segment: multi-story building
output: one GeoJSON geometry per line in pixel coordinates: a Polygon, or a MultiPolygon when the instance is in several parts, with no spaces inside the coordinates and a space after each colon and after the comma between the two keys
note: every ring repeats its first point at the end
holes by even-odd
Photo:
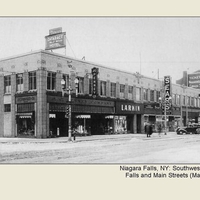
{"type": "MultiPolygon", "coordinates": [[[[30,137],[45,138],[51,135],[68,136],[68,116],[66,114],[69,102],[67,91],[62,91],[61,79],[65,79],[65,89],[70,85],[73,90],[71,94],[72,120],[72,127],[74,127],[80,132],[86,132],[92,134],[144,133],[144,123],[147,121],[156,125],[156,123],[163,120],[163,111],[160,106],[159,101],[159,97],[163,97],[163,82],[159,80],[143,76],[137,73],[131,73],[120,70],[110,68],[82,60],[80,60],[46,51],[40,50],[41,51],[31,52],[26,54],[0,60],[0,67],[1,71],[0,80],[0,137],[22,137],[26,136],[30,137]],[[78,83],[75,83],[75,79],[78,79],[78,83]]],[[[190,117],[193,121],[198,122],[200,108],[199,91],[195,89],[172,84],[172,102],[173,104],[171,112],[167,114],[167,123],[170,130],[174,130],[181,122],[181,118],[185,124],[190,117]]]]}

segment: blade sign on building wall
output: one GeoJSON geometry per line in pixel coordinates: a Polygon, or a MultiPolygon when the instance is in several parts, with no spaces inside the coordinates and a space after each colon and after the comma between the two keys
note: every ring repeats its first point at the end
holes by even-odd
{"type": "Polygon", "coordinates": [[[170,101],[171,93],[171,77],[169,76],[164,76],[164,88],[165,92],[164,90],[165,94],[165,97],[164,102],[165,100],[166,111],[170,111],[171,109],[171,99],[170,101]]]}
{"type": "Polygon", "coordinates": [[[62,28],[57,28],[49,30],[49,35],[47,36],[45,36],[45,50],[49,50],[61,48],[65,48],[66,46],[66,33],[64,32],[62,32],[62,28]]]}
{"type": "Polygon", "coordinates": [[[92,94],[93,96],[97,96],[98,94],[98,75],[99,71],[98,68],[94,67],[93,69],[92,67],[92,84],[93,90],[92,94]]]}
{"type": "Polygon", "coordinates": [[[200,89],[200,73],[198,74],[188,74],[188,86],[191,87],[198,89],[200,89]]]}

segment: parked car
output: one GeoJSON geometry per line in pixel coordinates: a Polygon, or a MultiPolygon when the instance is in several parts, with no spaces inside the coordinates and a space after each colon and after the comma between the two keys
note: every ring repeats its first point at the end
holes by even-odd
{"type": "Polygon", "coordinates": [[[189,126],[183,127],[179,127],[176,129],[176,133],[180,135],[187,134],[200,134],[200,125],[198,124],[199,125],[194,124],[189,126]]]}

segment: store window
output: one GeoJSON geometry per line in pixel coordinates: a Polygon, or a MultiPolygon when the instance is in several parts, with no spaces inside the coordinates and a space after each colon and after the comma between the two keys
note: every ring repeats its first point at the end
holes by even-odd
{"type": "Polygon", "coordinates": [[[11,112],[11,104],[4,104],[4,112],[11,112]]]}
{"type": "Polygon", "coordinates": [[[144,96],[143,97],[145,101],[148,101],[148,89],[143,89],[143,94],[144,96]]]}
{"type": "Polygon", "coordinates": [[[47,77],[47,89],[50,90],[55,90],[56,82],[56,73],[52,72],[48,72],[47,77]]]}
{"type": "Polygon", "coordinates": [[[10,75],[8,76],[4,76],[4,92],[7,93],[11,93],[11,76],[10,75]]]}
{"type": "Polygon", "coordinates": [[[23,83],[23,74],[21,73],[19,74],[17,74],[16,79],[17,87],[17,91],[23,91],[24,90],[23,83]]]}
{"type": "Polygon", "coordinates": [[[150,101],[152,101],[153,103],[154,99],[154,90],[150,90],[150,101]]]}
{"type": "Polygon", "coordinates": [[[141,101],[141,88],[136,87],[136,101],[141,101]]]}
{"type": "Polygon", "coordinates": [[[100,84],[100,95],[102,96],[106,96],[106,81],[101,81],[100,84]]]}
{"type": "Polygon", "coordinates": [[[84,92],[84,78],[82,77],[77,77],[78,79],[78,94],[83,94],[84,92]]]}
{"type": "Polygon", "coordinates": [[[120,98],[125,98],[125,85],[121,84],[120,85],[120,98]]]}
{"type": "Polygon", "coordinates": [[[133,99],[133,86],[128,86],[128,99],[133,99]]]}
{"type": "Polygon", "coordinates": [[[116,97],[116,83],[111,83],[111,97],[116,97]]]}
{"type": "Polygon", "coordinates": [[[36,85],[36,72],[29,72],[29,90],[33,90],[37,88],[36,85]]]}

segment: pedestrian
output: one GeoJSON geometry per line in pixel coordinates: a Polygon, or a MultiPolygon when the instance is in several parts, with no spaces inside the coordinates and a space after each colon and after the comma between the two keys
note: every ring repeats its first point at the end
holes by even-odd
{"type": "Polygon", "coordinates": [[[146,123],[145,128],[145,132],[148,138],[149,136],[150,138],[150,124],[148,123],[146,123]]]}
{"type": "Polygon", "coordinates": [[[160,122],[157,127],[158,132],[159,136],[160,137],[162,129],[160,122]]]}
{"type": "Polygon", "coordinates": [[[75,142],[76,138],[76,131],[77,130],[73,129],[73,139],[75,142]]]}

